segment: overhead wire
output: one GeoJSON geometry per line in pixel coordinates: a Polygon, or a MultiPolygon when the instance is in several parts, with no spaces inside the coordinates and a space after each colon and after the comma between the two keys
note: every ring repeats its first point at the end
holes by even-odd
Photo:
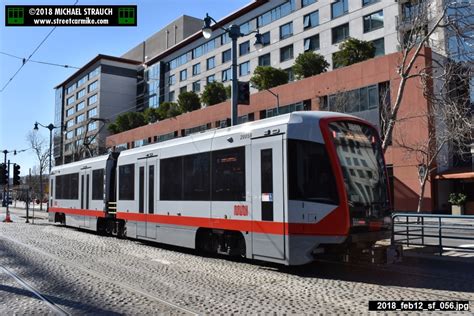
{"type": "MultiPolygon", "coordinates": [[[[1,89],[0,93],[4,91],[13,80],[16,76],[30,60],[43,44],[46,41],[56,28],[56,26],[54,26],[50,31],[37,46],[33,51],[28,57],[29,58],[23,59],[22,63],[15,73],[10,78],[1,89]]],[[[76,0],[74,4],[72,5],[75,6],[79,1],[80,0],[76,0]]]]}
{"type": "MultiPolygon", "coordinates": [[[[64,65],[60,64],[42,61],[34,60],[30,59],[29,61],[35,63],[43,64],[61,67],[65,68],[69,68],[80,69],[80,67],[73,66],[65,64],[64,65]]],[[[25,58],[11,54],[5,52],[1,52],[0,50],[0,54],[1,54],[14,58],[26,61],[26,58],[25,58]]]]}

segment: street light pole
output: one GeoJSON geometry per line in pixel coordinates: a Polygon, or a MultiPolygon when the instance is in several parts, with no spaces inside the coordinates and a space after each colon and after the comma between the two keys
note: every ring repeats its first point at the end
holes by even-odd
{"type": "Polygon", "coordinates": [[[50,124],[46,126],[40,123],[36,122],[35,121],[34,127],[34,131],[38,131],[38,125],[48,129],[50,133],[49,152],[49,174],[51,174],[52,164],[52,133],[53,129],[59,128],[62,126],[54,126],[51,122],[50,124]]]}
{"type": "Polygon", "coordinates": [[[238,121],[238,90],[237,67],[237,39],[241,36],[240,29],[239,25],[231,25],[228,32],[230,37],[232,41],[232,48],[231,52],[232,56],[232,79],[231,102],[231,126],[237,125],[238,121]]]}
{"type": "Polygon", "coordinates": [[[276,97],[277,103],[277,117],[280,114],[279,109],[280,104],[279,103],[279,95],[276,93],[275,93],[269,89],[266,89],[266,91],[267,91],[272,94],[272,95],[276,97]]]}
{"type": "MultiPolygon", "coordinates": [[[[232,74],[231,103],[231,126],[237,125],[238,121],[238,89],[237,66],[237,56],[238,52],[237,47],[237,39],[246,35],[240,32],[240,26],[233,24],[227,28],[223,27],[219,27],[223,30],[228,33],[232,41],[232,47],[231,51],[232,63],[231,70],[232,74]]],[[[217,23],[213,18],[206,14],[202,31],[204,38],[209,39],[212,34],[211,22],[217,23]]],[[[262,37],[258,29],[255,31],[253,31],[247,34],[256,33],[254,46],[259,52],[263,46],[262,37]]]]}

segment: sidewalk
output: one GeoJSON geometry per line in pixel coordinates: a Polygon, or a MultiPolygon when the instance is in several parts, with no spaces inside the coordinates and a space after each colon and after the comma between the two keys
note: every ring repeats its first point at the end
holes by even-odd
{"type": "MultiPolygon", "coordinates": [[[[24,202],[17,201],[16,206],[14,201],[9,207],[11,217],[13,221],[17,220],[22,221],[26,219],[26,203],[24,202]]],[[[29,219],[32,220],[33,218],[33,213],[35,219],[48,219],[47,204],[43,202],[43,210],[40,210],[40,206],[37,204],[30,203],[29,208],[29,219]]],[[[4,221],[6,214],[6,207],[0,207],[0,222],[4,221]]]]}

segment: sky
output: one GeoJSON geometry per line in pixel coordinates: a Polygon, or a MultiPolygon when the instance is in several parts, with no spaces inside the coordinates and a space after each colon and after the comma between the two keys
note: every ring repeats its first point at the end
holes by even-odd
{"type": "MultiPolygon", "coordinates": [[[[31,58],[31,60],[81,67],[99,54],[120,56],[177,18],[184,14],[199,18],[204,17],[206,13],[218,20],[253,1],[250,0],[85,0],[79,0],[77,5],[117,5],[121,4],[137,5],[137,27],[57,27],[31,58]]],[[[0,94],[0,151],[20,150],[29,148],[27,137],[37,121],[44,125],[54,123],[54,108],[55,96],[54,87],[74,73],[75,69],[28,62],[0,94]]],[[[22,64],[22,60],[5,55],[4,53],[24,58],[28,57],[52,29],[51,27],[5,27],[5,5],[19,4],[26,5],[73,5],[75,0],[54,1],[50,0],[1,0],[0,5],[0,77],[0,89],[4,86],[22,64]]],[[[7,158],[13,163],[21,164],[21,176],[28,175],[29,169],[39,164],[32,151],[28,151],[15,155],[9,153],[7,158]]],[[[49,130],[41,127],[39,133],[49,147],[49,130]]],[[[0,161],[4,158],[2,153],[0,161]]]]}

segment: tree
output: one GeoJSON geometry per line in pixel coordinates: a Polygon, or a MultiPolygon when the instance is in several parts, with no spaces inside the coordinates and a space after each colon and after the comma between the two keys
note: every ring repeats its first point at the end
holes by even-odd
{"type": "Polygon", "coordinates": [[[345,41],[340,44],[339,48],[340,50],[333,55],[333,68],[338,68],[347,66],[373,58],[375,54],[375,47],[373,43],[349,37],[345,41]]]}
{"type": "Polygon", "coordinates": [[[184,92],[180,94],[179,94],[177,102],[179,106],[181,113],[191,112],[192,111],[197,110],[201,108],[201,104],[199,96],[193,91],[189,91],[191,92],[184,92]]]}
{"type": "MultiPolygon", "coordinates": [[[[146,123],[153,123],[157,122],[160,118],[159,116],[158,109],[156,108],[148,108],[143,112],[144,118],[146,123]]],[[[109,127],[110,129],[110,124],[109,127]]]]}
{"type": "Polygon", "coordinates": [[[308,51],[298,55],[295,61],[293,68],[294,74],[297,79],[307,78],[327,71],[328,66],[329,68],[329,63],[325,60],[323,56],[312,51],[308,51]]]}
{"type": "Polygon", "coordinates": [[[165,102],[161,103],[157,110],[160,120],[163,120],[169,118],[176,117],[176,116],[181,114],[182,113],[178,104],[173,102],[165,102]]]}
{"type": "Polygon", "coordinates": [[[284,84],[288,83],[289,80],[288,75],[284,70],[279,69],[269,66],[257,66],[255,70],[253,75],[250,80],[251,84],[260,91],[268,89],[284,84]]]}
{"type": "MultiPolygon", "coordinates": [[[[431,126],[435,128],[428,128],[428,136],[415,139],[403,133],[407,129],[401,128],[395,144],[404,150],[407,156],[415,158],[418,163],[419,173],[419,195],[417,211],[420,212],[423,206],[426,183],[430,179],[430,175],[441,165],[447,165],[455,156],[462,157],[470,151],[467,147],[472,141],[474,126],[472,120],[469,79],[472,75],[472,70],[461,62],[448,61],[440,66],[440,72],[422,75],[421,80],[425,96],[428,100],[428,108],[413,114],[418,120],[422,120],[426,126],[431,126]],[[436,89],[432,88],[433,79],[441,85],[436,89]]],[[[399,120],[397,124],[403,126],[404,122],[399,120]]]]}
{"type": "MultiPolygon", "coordinates": [[[[37,160],[38,160],[38,164],[37,169],[39,173],[39,191],[40,201],[43,201],[44,194],[43,175],[45,171],[49,164],[50,151],[48,145],[46,145],[45,139],[40,136],[38,132],[30,131],[27,136],[27,140],[31,147],[37,160]]],[[[42,203],[40,203],[40,210],[42,210],[42,203]]]]}
{"type": "Polygon", "coordinates": [[[128,112],[117,116],[114,122],[109,125],[108,130],[112,133],[118,133],[122,132],[138,127],[142,126],[146,124],[145,118],[143,113],[137,112],[128,112]]]}
{"type": "MultiPolygon", "coordinates": [[[[397,72],[400,79],[394,103],[387,112],[385,129],[382,133],[382,148],[385,153],[392,140],[392,136],[395,124],[399,120],[398,114],[407,83],[411,79],[418,78],[425,74],[433,73],[433,69],[427,68],[418,69],[414,68],[417,58],[423,54],[422,50],[426,45],[442,52],[449,48],[454,42],[456,49],[452,52],[445,52],[448,58],[472,64],[474,55],[474,50],[471,43],[474,39],[474,5],[471,1],[447,2],[441,5],[436,2],[418,0],[411,4],[411,9],[407,11],[401,19],[399,37],[399,42],[402,49],[400,60],[397,67],[397,72]],[[435,38],[442,38],[441,43],[436,42],[435,38]]],[[[444,68],[443,64],[437,64],[437,68],[444,68]]]]}
{"type": "Polygon", "coordinates": [[[201,102],[207,106],[210,106],[226,101],[227,99],[226,89],[222,83],[218,82],[211,82],[206,85],[203,92],[201,96],[201,102]]]}

